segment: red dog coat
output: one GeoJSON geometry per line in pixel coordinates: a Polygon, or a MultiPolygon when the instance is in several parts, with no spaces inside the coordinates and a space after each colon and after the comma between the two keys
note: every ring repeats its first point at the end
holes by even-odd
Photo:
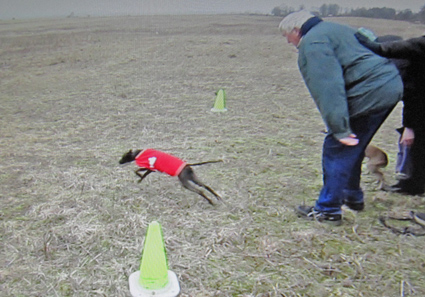
{"type": "Polygon", "coordinates": [[[175,176],[179,175],[187,163],[180,159],[176,157],[166,153],[157,150],[151,149],[147,149],[139,153],[135,159],[136,163],[139,167],[149,169],[149,170],[162,172],[170,175],[175,176]]]}

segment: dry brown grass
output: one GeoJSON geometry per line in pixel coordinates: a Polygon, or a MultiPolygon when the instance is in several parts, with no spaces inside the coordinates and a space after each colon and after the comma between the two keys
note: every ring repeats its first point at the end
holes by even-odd
{"type": "MultiPolygon", "coordinates": [[[[292,209],[302,202],[313,203],[321,186],[321,148],[323,124],[298,72],[295,51],[280,37],[277,27],[280,19],[266,16],[157,16],[14,21],[0,22],[1,117],[0,122],[0,193],[2,205],[0,214],[1,248],[0,284],[2,296],[129,296],[128,276],[138,269],[146,226],[157,219],[163,228],[170,267],[178,276],[184,296],[425,296],[423,238],[397,236],[380,226],[376,217],[389,211],[424,210],[423,198],[402,196],[375,191],[372,176],[363,176],[368,208],[362,214],[346,211],[343,226],[337,228],[298,219],[292,209]],[[118,159],[128,148],[154,147],[170,152],[192,162],[223,158],[226,162],[196,167],[197,174],[222,195],[226,203],[212,207],[193,193],[181,188],[177,180],[161,174],[151,175],[139,186],[131,166],[118,167],[118,159]],[[229,112],[219,114],[210,112],[218,88],[226,88],[229,112]]],[[[405,37],[422,35],[424,26],[392,21],[339,18],[331,20],[376,29],[378,34],[399,34],[405,37]]],[[[373,140],[390,154],[391,164],[385,173],[392,182],[397,136],[393,129],[401,123],[399,106],[373,140]]]]}

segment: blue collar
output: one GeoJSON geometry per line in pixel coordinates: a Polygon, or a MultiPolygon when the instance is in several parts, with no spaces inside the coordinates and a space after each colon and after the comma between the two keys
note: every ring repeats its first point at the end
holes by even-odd
{"type": "Polygon", "coordinates": [[[302,25],[301,30],[301,36],[304,36],[308,31],[319,23],[323,21],[321,18],[315,16],[309,19],[302,25]]]}

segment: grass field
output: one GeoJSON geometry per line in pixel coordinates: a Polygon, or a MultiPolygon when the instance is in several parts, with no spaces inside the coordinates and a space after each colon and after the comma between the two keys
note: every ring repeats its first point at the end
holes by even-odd
{"type": "MultiPolygon", "coordinates": [[[[128,276],[138,270],[147,225],[156,219],[162,225],[170,269],[179,277],[182,297],[235,296],[380,296],[425,296],[424,238],[394,235],[377,221],[378,216],[390,213],[405,213],[414,209],[425,211],[423,197],[407,197],[375,190],[374,178],[365,173],[361,176],[366,197],[366,210],[360,213],[345,210],[343,226],[334,227],[297,218],[292,208],[302,203],[313,204],[321,187],[321,151],[323,123],[298,71],[295,51],[278,32],[279,18],[267,16],[230,15],[206,16],[111,17],[0,21],[0,188],[1,210],[0,291],[2,296],[129,296],[128,276]],[[195,167],[197,174],[223,197],[224,202],[212,207],[197,195],[182,188],[177,179],[156,173],[139,185],[133,171],[136,165],[118,166],[118,160],[127,149],[148,147],[164,150],[191,162],[224,159],[223,163],[195,167]],[[216,90],[226,89],[228,112],[211,113],[216,90]]],[[[397,34],[406,38],[424,34],[425,26],[404,22],[332,17],[331,21],[372,28],[378,35],[397,34]]],[[[372,141],[389,152],[390,164],[385,170],[387,181],[393,183],[397,136],[394,129],[400,126],[402,106],[398,106],[372,141]]]]}

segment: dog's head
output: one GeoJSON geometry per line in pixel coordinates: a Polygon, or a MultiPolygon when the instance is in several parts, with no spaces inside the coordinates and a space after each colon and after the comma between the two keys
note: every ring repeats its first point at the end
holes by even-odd
{"type": "Polygon", "coordinates": [[[134,151],[130,149],[128,152],[123,155],[119,162],[119,164],[122,164],[134,161],[137,156],[140,152],[142,150],[136,150],[134,151]]]}

